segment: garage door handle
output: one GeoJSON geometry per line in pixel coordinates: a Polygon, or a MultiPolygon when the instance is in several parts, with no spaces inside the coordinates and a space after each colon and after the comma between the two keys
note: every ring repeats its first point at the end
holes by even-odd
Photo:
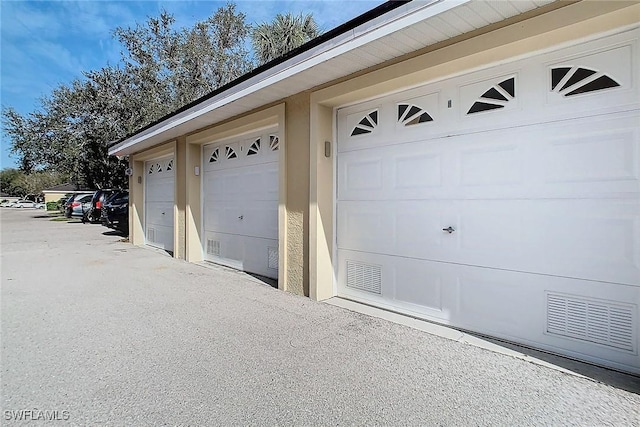
{"type": "Polygon", "coordinates": [[[242,215],[238,217],[239,220],[243,220],[243,215],[242,215]]]}
{"type": "Polygon", "coordinates": [[[456,230],[452,227],[450,226],[447,228],[443,228],[442,230],[449,233],[450,234],[454,232],[456,230]]]}

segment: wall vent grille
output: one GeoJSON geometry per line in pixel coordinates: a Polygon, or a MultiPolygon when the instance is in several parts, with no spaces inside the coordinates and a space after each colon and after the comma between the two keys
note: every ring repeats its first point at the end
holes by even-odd
{"type": "Polygon", "coordinates": [[[147,241],[151,242],[155,242],[155,229],[151,228],[148,228],[147,231],[147,241]]]}
{"type": "Polygon", "coordinates": [[[381,266],[347,260],[346,265],[347,280],[346,286],[352,288],[361,290],[377,294],[381,294],[381,283],[382,279],[381,272],[381,266]]]}
{"type": "Polygon", "coordinates": [[[221,252],[220,241],[215,240],[211,239],[207,239],[207,245],[206,251],[208,255],[212,255],[215,256],[220,257],[221,252]]]}
{"type": "Polygon", "coordinates": [[[547,332],[551,334],[569,337],[596,343],[631,352],[635,351],[635,318],[636,306],[594,299],[588,299],[572,296],[547,293],[547,332]]]}
{"type": "Polygon", "coordinates": [[[278,248],[272,247],[268,247],[268,268],[277,270],[279,261],[278,248]]]}

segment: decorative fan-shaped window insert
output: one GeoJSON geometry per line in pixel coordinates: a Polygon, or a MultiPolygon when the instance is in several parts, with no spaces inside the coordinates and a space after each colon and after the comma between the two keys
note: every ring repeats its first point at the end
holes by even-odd
{"type": "Polygon", "coordinates": [[[468,111],[467,114],[471,114],[498,109],[504,108],[506,104],[515,98],[515,78],[513,77],[499,83],[483,93],[479,99],[475,102],[468,111]]]}
{"type": "Polygon", "coordinates": [[[228,146],[226,146],[225,149],[225,153],[226,159],[233,159],[237,158],[237,156],[236,152],[232,147],[228,146]]]}
{"type": "Polygon", "coordinates": [[[252,143],[247,151],[247,156],[252,155],[258,154],[258,153],[260,150],[261,139],[259,138],[252,143]]]}
{"type": "Polygon", "coordinates": [[[159,173],[163,171],[162,167],[160,163],[157,163],[156,166],[156,172],[158,172],[159,173]]]}
{"type": "Polygon", "coordinates": [[[214,163],[218,161],[219,157],[219,147],[217,148],[215,148],[210,156],[209,161],[209,163],[214,163]]]}
{"type": "Polygon", "coordinates": [[[368,134],[372,132],[377,127],[378,123],[378,111],[374,110],[365,116],[354,128],[351,133],[351,136],[355,136],[359,135],[368,134]]]}
{"type": "Polygon", "coordinates": [[[397,105],[398,111],[398,115],[397,120],[405,126],[410,126],[428,122],[433,121],[433,119],[426,111],[415,105],[403,103],[397,105]]]}
{"type": "Polygon", "coordinates": [[[270,149],[273,151],[277,151],[279,148],[279,137],[276,135],[270,135],[269,140],[270,138],[270,149]]]}
{"type": "Polygon", "coordinates": [[[148,172],[148,174],[153,174],[154,172],[154,166],[156,166],[152,164],[149,169],[148,172]]]}
{"type": "Polygon", "coordinates": [[[578,67],[557,67],[551,69],[551,90],[561,94],[566,97],[585,93],[603,90],[621,86],[615,80],[601,72],[590,69],[578,67]]]}
{"type": "Polygon", "coordinates": [[[173,160],[174,159],[170,160],[169,161],[167,164],[166,171],[171,171],[173,168],[173,160]]]}

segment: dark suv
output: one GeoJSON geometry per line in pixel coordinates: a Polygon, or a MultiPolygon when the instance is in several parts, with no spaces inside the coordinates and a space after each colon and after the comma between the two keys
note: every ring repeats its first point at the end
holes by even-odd
{"type": "Polygon", "coordinates": [[[128,208],[129,194],[127,190],[117,190],[110,196],[102,207],[101,220],[103,225],[116,230],[128,236],[128,208]]]}
{"type": "Polygon", "coordinates": [[[111,195],[118,190],[108,189],[100,189],[95,191],[92,198],[90,207],[86,214],[85,220],[92,223],[101,221],[102,214],[102,208],[103,206],[111,195]]]}

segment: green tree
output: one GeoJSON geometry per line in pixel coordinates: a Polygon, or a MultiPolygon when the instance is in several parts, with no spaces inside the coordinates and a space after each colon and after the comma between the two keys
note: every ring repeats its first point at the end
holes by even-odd
{"type": "Polygon", "coordinates": [[[0,171],[0,191],[3,193],[8,194],[12,196],[17,196],[21,194],[16,188],[18,183],[18,179],[24,172],[14,168],[7,168],[0,171]]]}
{"type": "Polygon", "coordinates": [[[282,56],[312,39],[320,35],[320,31],[316,23],[311,14],[305,14],[295,15],[288,13],[286,14],[278,14],[271,23],[263,23],[254,27],[251,34],[253,48],[259,62],[263,64],[282,56]]]}
{"type": "Polygon", "coordinates": [[[51,171],[33,171],[29,173],[13,168],[7,168],[0,171],[0,183],[1,191],[12,196],[24,196],[30,194],[39,194],[45,189],[66,182],[68,178],[63,174],[51,171]]]}
{"type": "Polygon", "coordinates": [[[249,52],[245,48],[250,29],[243,14],[237,12],[234,4],[229,4],[218,9],[211,17],[197,23],[190,29],[174,29],[175,18],[164,10],[160,15],[132,28],[117,28],[113,34],[123,47],[121,64],[83,73],[82,77],[59,86],[43,99],[39,109],[26,115],[21,115],[11,108],[3,108],[3,128],[11,144],[12,151],[19,158],[21,171],[30,172],[41,170],[53,170],[69,176],[73,183],[95,188],[124,186],[126,162],[108,156],[109,145],[247,72],[251,67],[249,52]]]}
{"type": "Polygon", "coordinates": [[[172,15],[163,10],[158,18],[149,18],[147,22],[132,28],[117,28],[113,33],[126,49],[122,54],[122,60],[126,74],[130,76],[132,85],[142,110],[142,121],[146,124],[203,96],[247,72],[252,68],[249,53],[244,46],[250,30],[244,14],[237,12],[234,4],[228,3],[206,19],[198,22],[191,28],[173,29],[175,21],[172,15]]]}

